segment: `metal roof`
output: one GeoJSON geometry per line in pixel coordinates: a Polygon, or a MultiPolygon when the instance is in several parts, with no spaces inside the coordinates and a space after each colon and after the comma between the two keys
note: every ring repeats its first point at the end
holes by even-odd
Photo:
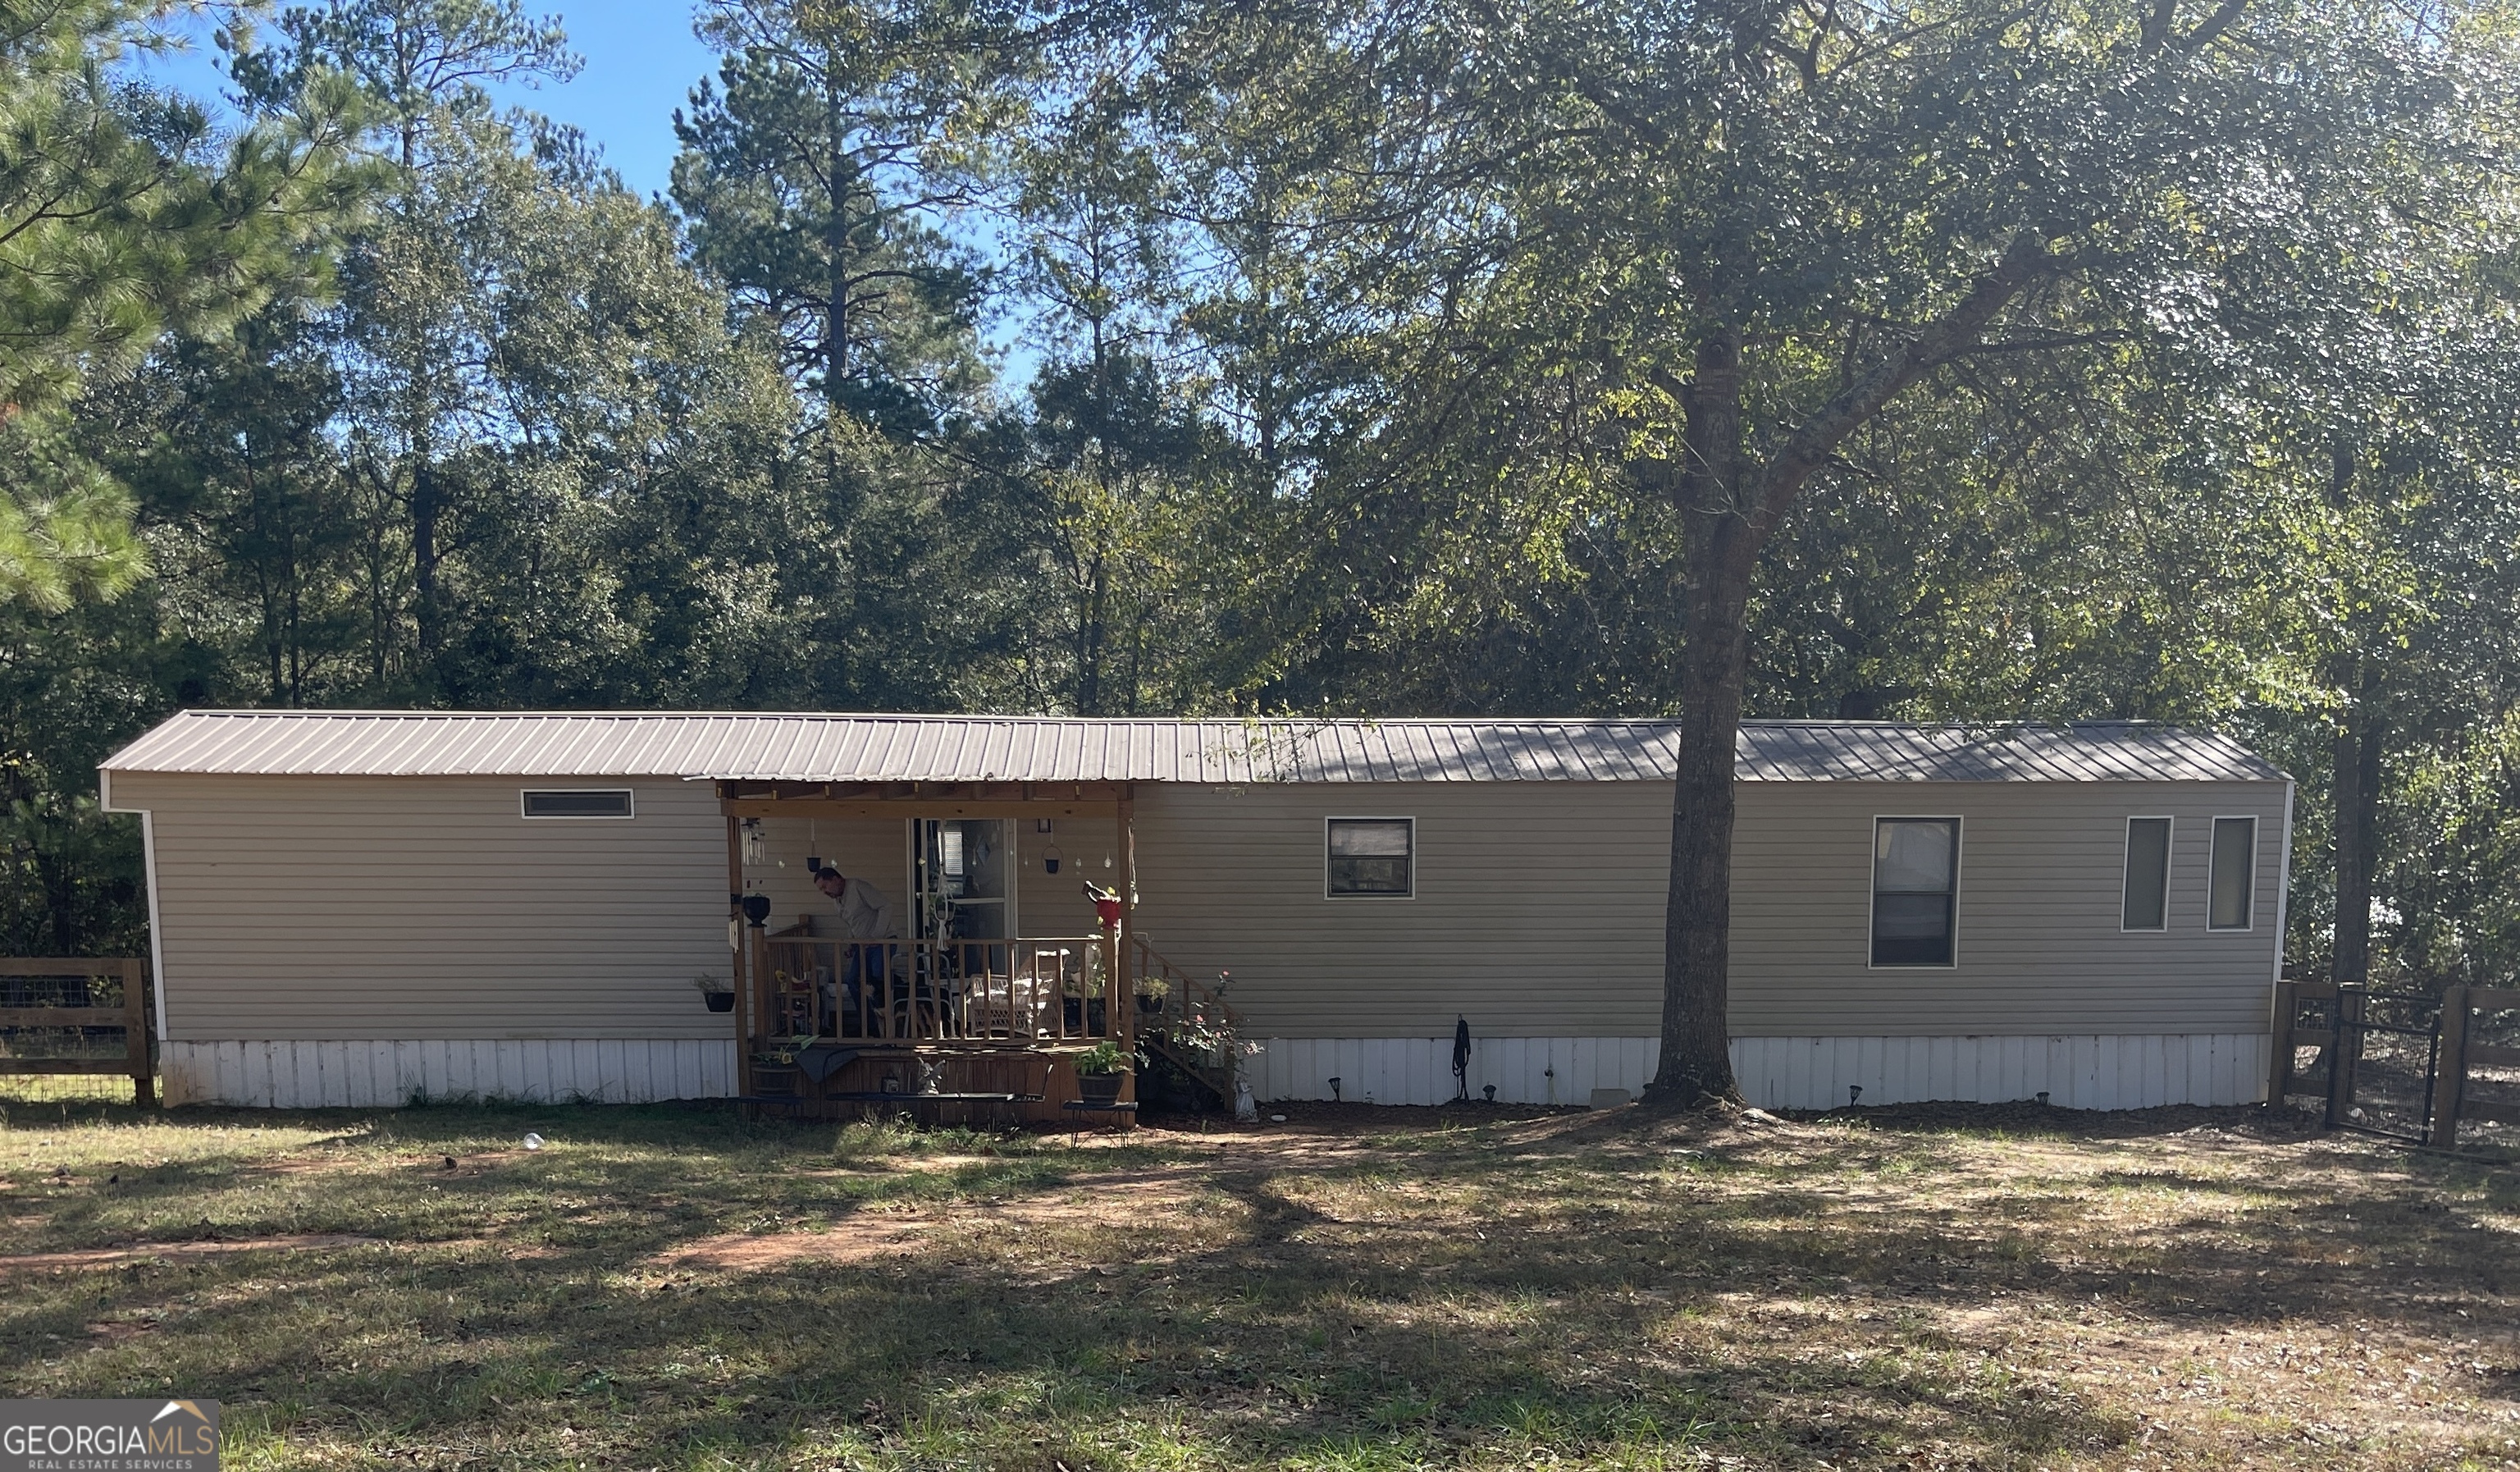
{"type": "Polygon", "coordinates": [[[2081,722],[2059,725],[1908,725],[1878,722],[1743,722],[1735,766],[1743,781],[2281,781],[2286,775],[2231,738],[2144,721],[2081,722]]]}
{"type": "MultiPolygon", "coordinates": [[[[1434,720],[1172,719],[782,713],[188,711],[174,715],[100,764],[109,772],[361,776],[670,777],[763,781],[1133,781],[1184,783],[1668,780],[1675,773],[1678,722],[1629,719],[1434,720]]],[[[2138,722],[1982,727],[1854,722],[1746,722],[1740,735],[1738,776],[1755,781],[1910,781],[2282,780],[2282,773],[2228,738],[2138,722]]]]}

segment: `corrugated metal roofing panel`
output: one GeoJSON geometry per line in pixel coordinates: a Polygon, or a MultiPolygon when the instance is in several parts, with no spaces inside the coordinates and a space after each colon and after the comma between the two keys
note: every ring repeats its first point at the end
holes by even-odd
{"type": "MultiPolygon", "coordinates": [[[[176,714],[102,764],[110,771],[369,775],[648,776],[799,781],[1136,781],[1192,783],[1668,780],[1676,766],[1678,723],[1665,720],[1098,720],[1046,717],[629,713],[210,712],[176,714]]],[[[2278,770],[2226,736],[2136,722],[1993,726],[1752,721],[1742,726],[1738,775],[1754,781],[1982,781],[2282,780],[2278,770]]]]}
{"type": "Polygon", "coordinates": [[[2066,725],[1906,726],[1884,723],[1747,722],[1740,737],[1740,774],[1751,780],[1987,781],[2283,780],[2279,770],[2227,736],[2139,722],[2089,722],[2066,725]]]}

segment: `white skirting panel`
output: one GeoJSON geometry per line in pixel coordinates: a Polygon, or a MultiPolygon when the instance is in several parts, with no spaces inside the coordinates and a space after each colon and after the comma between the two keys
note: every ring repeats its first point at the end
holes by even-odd
{"type": "MultiPolygon", "coordinates": [[[[1259,1055],[1245,1058],[1242,1071],[1260,1099],[1332,1099],[1331,1077],[1341,1080],[1337,1096],[1356,1103],[1435,1105],[1454,1099],[1458,1083],[1451,1072],[1452,1038],[1271,1038],[1262,1043],[1259,1055]]],[[[1468,1071],[1468,1094],[1478,1099],[1483,1085],[1494,1083],[1501,1103],[1584,1104],[1597,1086],[1640,1089],[1651,1074],[1659,1040],[1640,1037],[1485,1037],[1474,1039],[1468,1071]]]]}
{"type": "MultiPolygon", "coordinates": [[[[1856,1085],[1864,1105],[1939,1101],[1993,1103],[2034,1099],[2043,1090],[2057,1107],[2110,1111],[2172,1104],[2258,1103],[2267,1078],[2269,1038],[2262,1035],[2038,1035],[2034,1036],[1750,1037],[1732,1041],[1732,1059],[1745,1098],[1764,1108],[1823,1109],[1846,1105],[1856,1085]]],[[[1333,1076],[1345,1100],[1423,1106],[1454,1098],[1450,1038],[1273,1038],[1244,1063],[1244,1074],[1261,1099],[1330,1099],[1333,1076]]],[[[1640,1091],[1654,1070],[1659,1039],[1632,1037],[1475,1038],[1467,1073],[1471,1097],[1493,1082],[1500,1102],[1583,1105],[1596,1087],[1640,1091]]]]}
{"type": "Polygon", "coordinates": [[[434,1039],[430,1040],[171,1041],[161,1044],[160,1060],[166,1103],[292,1108],[400,1106],[423,1094],[431,1099],[496,1098],[551,1102],[643,1102],[667,1099],[732,1096],[736,1091],[736,1051],[731,1039],[434,1039]]]}
{"type": "Polygon", "coordinates": [[[1743,1095],[1766,1108],[1825,1109],[1849,1104],[1849,1086],[1862,1087],[1861,1104],[1951,1101],[1997,1103],[2032,1099],[2045,1090],[2051,1105],[2094,1111],[2177,1104],[2221,1105],[2260,1102],[2268,1077],[2270,1038],[2264,1035],[2090,1035],[2034,1036],[1768,1037],[1734,1039],[1731,1051],[1743,1095]]]}

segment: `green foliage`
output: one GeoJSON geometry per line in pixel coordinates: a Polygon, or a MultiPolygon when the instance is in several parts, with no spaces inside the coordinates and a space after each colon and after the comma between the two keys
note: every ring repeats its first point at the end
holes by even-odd
{"type": "Polygon", "coordinates": [[[969,409],[986,377],[972,343],[982,279],[977,254],[940,233],[950,213],[975,202],[976,141],[1002,128],[1014,94],[1004,85],[1016,18],[954,0],[831,6],[743,0],[709,10],[699,30],[724,53],[718,86],[703,80],[675,125],[685,149],[674,169],[674,196],[691,217],[693,253],[776,330],[785,365],[831,407],[901,438],[934,434],[969,409]]]}
{"type": "Polygon", "coordinates": [[[1132,1061],[1131,1054],[1118,1043],[1107,1038],[1073,1056],[1071,1062],[1079,1075],[1104,1076],[1128,1072],[1132,1061]]]}
{"type": "Polygon", "coordinates": [[[115,59],[154,42],[147,9],[97,1],[12,11],[0,0],[0,748],[12,945],[124,947],[141,933],[131,831],[89,798],[96,758],[179,703],[1706,715],[1729,678],[1748,714],[1957,719],[2150,717],[2236,730],[2301,776],[2291,955],[2318,966],[2369,907],[2381,973],[2414,982],[2520,974],[2509,805],[2520,697],[2520,439],[2513,431],[2514,37],[2498,10],[2266,1],[2123,8],[1948,0],[1882,11],[1686,3],[1047,4],[1016,0],[722,0],[698,23],[723,59],[681,115],[672,207],[632,195],[568,129],[492,106],[487,85],[565,79],[577,66],[558,23],[509,0],[330,0],[224,32],[248,125],[220,137],[192,104],[129,88],[115,59]],[[1735,668],[1691,665],[1732,613],[1745,630],[1735,668]],[[2367,907],[2348,857],[2358,824],[2374,834],[2367,907]],[[2341,762],[2378,775],[2369,801],[2336,802],[2341,762]]]}
{"type": "Polygon", "coordinates": [[[150,7],[118,0],[25,3],[0,3],[0,434],[12,474],[0,491],[0,602],[20,599],[56,613],[80,596],[111,596],[127,588],[149,566],[128,526],[128,503],[117,485],[68,448],[60,418],[85,386],[128,372],[169,330],[211,335],[274,297],[321,283],[324,257],[308,249],[354,196],[356,177],[338,167],[353,100],[335,78],[310,76],[269,120],[225,138],[214,134],[198,106],[131,84],[114,66],[125,54],[161,45],[150,7]]]}

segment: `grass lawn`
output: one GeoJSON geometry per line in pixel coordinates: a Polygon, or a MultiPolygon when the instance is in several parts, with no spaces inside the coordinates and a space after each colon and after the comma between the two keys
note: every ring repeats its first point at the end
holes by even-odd
{"type": "Polygon", "coordinates": [[[184,1395],[227,1402],[230,1467],[398,1466],[1122,1469],[2227,1466],[2520,1468],[2520,1170],[2402,1151],[2235,1110],[2095,1117],[2016,1109],[1716,1127],[1604,1117],[1313,1108],[1258,1131],[1151,1129],[1090,1140],[744,1122],[722,1109],[558,1107],[275,1114],[16,1105],[0,1131],[0,1395],[184,1395]]]}

